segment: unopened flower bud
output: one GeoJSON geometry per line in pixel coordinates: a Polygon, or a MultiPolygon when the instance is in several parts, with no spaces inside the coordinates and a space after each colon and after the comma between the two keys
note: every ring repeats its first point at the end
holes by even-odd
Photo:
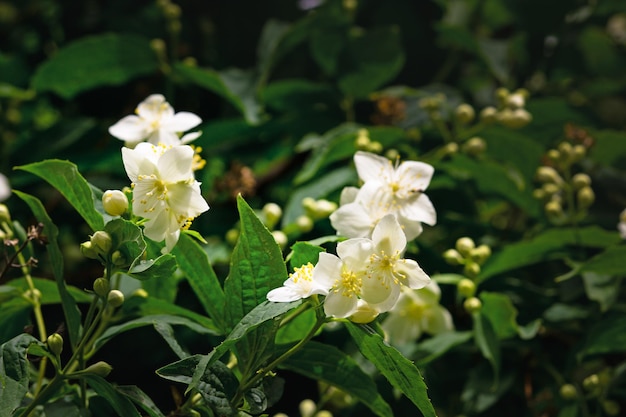
{"type": "Polygon", "coordinates": [[[475,248],[475,244],[473,240],[471,238],[467,237],[462,237],[457,240],[455,244],[455,247],[458,252],[465,257],[469,255],[471,251],[475,248]]]}
{"type": "Polygon", "coordinates": [[[464,274],[469,277],[472,278],[476,277],[480,273],[481,269],[479,264],[475,262],[472,261],[468,261],[464,266],[464,274]]]}
{"type": "Polygon", "coordinates": [[[474,108],[470,104],[463,103],[456,108],[455,112],[455,116],[458,121],[462,124],[469,124],[474,120],[475,114],[474,108]]]}
{"type": "Polygon", "coordinates": [[[576,399],[578,395],[576,387],[572,384],[567,383],[562,385],[559,390],[560,395],[563,399],[568,400],[572,400],[576,399]]]}
{"type": "Polygon", "coordinates": [[[570,159],[572,155],[572,150],[573,152],[572,145],[568,142],[560,142],[558,146],[558,150],[560,154],[561,158],[560,159],[564,161],[570,161],[570,159]]]}
{"type": "Polygon", "coordinates": [[[367,147],[366,148],[367,151],[378,154],[378,153],[382,152],[383,148],[382,144],[380,142],[376,141],[371,141],[367,147]]]}
{"type": "Polygon", "coordinates": [[[93,244],[89,241],[88,241],[81,243],[80,248],[81,253],[86,257],[92,259],[97,259],[98,257],[98,253],[95,249],[93,244]]]}
{"type": "Polygon", "coordinates": [[[579,144],[573,146],[572,151],[572,156],[573,162],[577,162],[581,160],[585,157],[587,150],[588,149],[584,146],[579,144]]]}
{"type": "Polygon", "coordinates": [[[573,186],[578,190],[584,187],[592,185],[591,184],[591,179],[588,174],[582,173],[578,173],[573,176],[572,181],[573,186]]]}
{"type": "Polygon", "coordinates": [[[448,249],[450,250],[446,250],[443,254],[443,257],[446,262],[451,265],[459,265],[464,264],[465,260],[461,254],[455,249],[448,249]]]}
{"type": "Polygon", "coordinates": [[[128,208],[128,198],[122,191],[118,190],[108,190],[103,193],[102,198],[103,207],[106,212],[110,215],[115,216],[120,216],[125,213],[128,208]]]}
{"type": "Polygon", "coordinates": [[[510,91],[503,87],[501,87],[495,90],[495,97],[497,101],[501,103],[505,103],[510,93],[510,91]]]}
{"type": "Polygon", "coordinates": [[[577,198],[578,204],[580,208],[587,208],[592,205],[595,200],[595,194],[592,188],[588,186],[586,186],[577,191],[577,198]]]}
{"type": "Polygon", "coordinates": [[[400,154],[398,150],[394,148],[390,148],[392,149],[388,149],[385,153],[385,157],[391,160],[395,160],[399,158],[400,156],[400,154]]]}
{"type": "Polygon", "coordinates": [[[479,264],[483,264],[489,257],[491,254],[491,249],[488,245],[482,244],[470,251],[470,257],[471,259],[479,264]]]}
{"type": "Polygon", "coordinates": [[[369,132],[365,129],[360,129],[357,133],[357,137],[355,141],[355,146],[357,149],[366,150],[369,146],[371,142],[369,135],[369,132]]]}
{"type": "Polygon", "coordinates": [[[554,149],[550,149],[546,154],[546,155],[549,159],[553,161],[557,161],[560,160],[561,156],[560,152],[558,150],[554,149]]]}
{"type": "Polygon", "coordinates": [[[443,150],[446,155],[450,155],[455,154],[458,152],[459,148],[458,144],[454,142],[453,142],[446,144],[443,148],[443,150]]]}
{"type": "Polygon", "coordinates": [[[314,413],[315,413],[317,408],[315,403],[313,400],[309,399],[304,399],[306,400],[301,401],[298,408],[299,408],[300,414],[303,417],[313,417],[314,413]]]}
{"type": "Polygon", "coordinates": [[[544,190],[540,188],[538,189],[533,190],[533,197],[536,199],[540,200],[545,198],[546,196],[546,194],[544,190]]]}
{"type": "Polygon", "coordinates": [[[360,299],[356,310],[349,318],[349,320],[355,323],[362,324],[370,323],[372,321],[380,314],[376,309],[372,308],[369,304],[361,300],[360,299]]]}
{"type": "Polygon", "coordinates": [[[563,180],[559,173],[553,167],[547,166],[541,166],[537,168],[536,177],[540,182],[547,183],[562,184],[563,180]]]}
{"type": "Polygon", "coordinates": [[[470,297],[465,300],[463,304],[464,309],[469,313],[473,313],[478,312],[481,310],[482,306],[482,302],[478,298],[474,297],[470,297]]]}
{"type": "Polygon", "coordinates": [[[480,119],[483,123],[488,124],[494,123],[497,119],[497,109],[494,107],[490,106],[482,109],[480,113],[480,119]]]}
{"type": "Polygon", "coordinates": [[[236,244],[239,237],[239,230],[235,229],[229,229],[226,233],[225,238],[226,242],[233,246],[236,244]]]}
{"type": "Polygon", "coordinates": [[[314,225],[313,221],[310,217],[305,215],[301,215],[296,219],[295,223],[298,228],[299,232],[306,233],[312,230],[314,225]]]}
{"type": "Polygon", "coordinates": [[[563,212],[563,211],[561,203],[557,202],[559,201],[549,201],[544,207],[545,212],[549,215],[554,216],[558,216],[564,213],[563,212]]]}
{"type": "Polygon", "coordinates": [[[337,210],[337,203],[328,200],[322,199],[316,201],[313,209],[312,213],[306,213],[314,219],[321,219],[326,218],[332,214],[333,212],[337,210]]]}
{"type": "Polygon", "coordinates": [[[134,297],[146,298],[150,295],[148,293],[145,289],[141,288],[138,288],[131,293],[131,296],[134,297]]]}
{"type": "Polygon", "coordinates": [[[109,280],[103,277],[102,277],[95,279],[93,286],[94,293],[101,297],[104,297],[108,295],[110,289],[110,285],[109,280]]]}
{"type": "Polygon", "coordinates": [[[104,378],[109,375],[113,368],[107,363],[103,361],[101,361],[94,363],[81,372],[93,374],[104,378]]]}
{"type": "Polygon", "coordinates": [[[64,343],[63,339],[61,335],[57,333],[54,333],[47,337],[46,343],[50,352],[54,354],[55,356],[59,356],[62,352],[63,348],[63,343],[64,343]]]}
{"type": "Polygon", "coordinates": [[[625,222],[626,224],[626,209],[625,209],[620,212],[619,219],[620,222],[625,222]]]}
{"type": "Polygon", "coordinates": [[[287,243],[288,243],[288,239],[285,233],[279,230],[272,231],[272,235],[277,244],[282,248],[286,247],[287,243]]]}
{"type": "Polygon", "coordinates": [[[169,3],[163,10],[165,17],[169,19],[175,19],[179,18],[181,14],[181,7],[173,3],[169,3]]]}
{"type": "Polygon", "coordinates": [[[121,306],[124,302],[124,295],[121,291],[117,290],[112,290],[108,293],[107,298],[107,300],[108,304],[114,308],[121,306]]]}
{"type": "Polygon", "coordinates": [[[10,213],[7,206],[4,204],[0,204],[0,223],[5,222],[9,223],[11,222],[11,218],[10,213]]]}
{"type": "Polygon", "coordinates": [[[467,298],[469,297],[473,297],[475,295],[476,289],[476,285],[472,280],[465,278],[459,281],[457,285],[457,289],[458,293],[467,298]]]}
{"type": "Polygon", "coordinates": [[[483,154],[486,149],[486,144],[485,140],[479,137],[472,137],[466,141],[463,145],[463,151],[470,155],[477,156],[483,154]]]}
{"type": "MultiPolygon", "coordinates": [[[[530,123],[532,120],[532,116],[526,109],[520,108],[511,111],[505,115],[507,116],[500,120],[503,125],[507,127],[515,129],[523,127],[530,123]]],[[[503,112],[508,110],[506,108],[503,112]]]]}
{"type": "Polygon", "coordinates": [[[42,295],[41,291],[39,289],[35,288],[33,290],[29,289],[24,292],[23,296],[29,300],[33,301],[40,300],[42,295]]]}
{"type": "Polygon", "coordinates": [[[265,217],[266,222],[266,226],[271,229],[275,226],[282,215],[282,208],[278,204],[274,203],[268,203],[263,206],[262,211],[265,217]]]}
{"type": "Polygon", "coordinates": [[[321,410],[314,414],[314,417],[333,417],[333,415],[330,411],[326,410],[321,410]]]}
{"type": "Polygon", "coordinates": [[[116,266],[120,267],[124,266],[128,264],[128,261],[126,257],[121,251],[117,250],[112,253],[111,258],[112,263],[116,266]]]}
{"type": "Polygon", "coordinates": [[[525,98],[520,94],[510,94],[506,99],[506,105],[513,110],[520,109],[524,107],[525,105],[525,98]]]}
{"type": "Polygon", "coordinates": [[[584,379],[582,384],[584,389],[587,391],[592,391],[600,386],[600,380],[598,375],[596,374],[591,374],[584,379]]]}
{"type": "Polygon", "coordinates": [[[103,231],[97,231],[91,236],[90,241],[94,250],[100,255],[108,255],[112,247],[113,243],[111,237],[107,232],[103,231]]]}
{"type": "Polygon", "coordinates": [[[165,54],[166,48],[166,44],[163,39],[155,38],[150,41],[150,46],[152,50],[159,54],[165,54]]]}
{"type": "Polygon", "coordinates": [[[545,196],[550,197],[554,195],[555,195],[561,191],[561,187],[558,185],[554,183],[545,183],[542,187],[543,193],[544,191],[545,196]]]}

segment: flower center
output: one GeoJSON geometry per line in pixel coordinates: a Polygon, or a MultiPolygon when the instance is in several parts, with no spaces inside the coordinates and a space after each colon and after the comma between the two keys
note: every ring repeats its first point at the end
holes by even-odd
{"type": "Polygon", "coordinates": [[[335,287],[335,292],[341,291],[343,296],[348,297],[354,296],[360,294],[361,287],[362,283],[362,279],[355,273],[344,268],[341,273],[340,279],[336,282],[335,287]]]}
{"type": "Polygon", "coordinates": [[[289,279],[290,277],[294,283],[298,283],[298,281],[303,280],[308,282],[312,282],[312,275],[314,267],[310,262],[300,267],[295,267],[294,272],[289,275],[289,279]]]}
{"type": "Polygon", "coordinates": [[[375,253],[371,255],[369,260],[371,264],[370,271],[370,276],[374,276],[385,284],[390,277],[396,285],[402,284],[407,277],[396,269],[396,264],[400,257],[400,252],[397,250],[395,254],[391,255],[386,254],[384,250],[381,250],[380,253],[375,253]]]}

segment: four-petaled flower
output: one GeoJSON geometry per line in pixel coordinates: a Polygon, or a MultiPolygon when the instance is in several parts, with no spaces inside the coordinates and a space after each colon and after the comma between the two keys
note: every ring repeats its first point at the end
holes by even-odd
{"type": "Polygon", "coordinates": [[[194,151],[190,146],[184,145],[171,147],[155,146],[149,143],[140,143],[134,149],[122,148],[123,163],[128,176],[132,182],[133,191],[132,208],[135,215],[143,217],[147,220],[144,227],[144,234],[149,238],[158,242],[165,240],[164,252],[169,252],[178,240],[181,228],[187,228],[195,217],[209,209],[208,205],[202,196],[200,190],[200,183],[195,180],[192,168],[193,163],[194,151]]]}
{"type": "Polygon", "coordinates": [[[133,147],[140,142],[146,141],[155,145],[162,144],[168,146],[188,143],[200,136],[200,132],[193,132],[180,137],[179,134],[193,128],[202,122],[201,118],[191,112],[181,112],[175,113],[173,108],[165,99],[163,95],[153,93],[137,106],[136,115],[126,116],[109,128],[109,133],[113,136],[126,142],[126,146],[133,147]]]}
{"type": "Polygon", "coordinates": [[[282,287],[276,288],[267,293],[267,300],[274,302],[290,302],[309,297],[314,294],[321,294],[326,295],[328,292],[328,288],[323,287],[317,281],[313,280],[313,271],[314,267],[310,262],[302,266],[294,268],[294,272],[290,274],[289,278],[284,282],[282,287]]]}

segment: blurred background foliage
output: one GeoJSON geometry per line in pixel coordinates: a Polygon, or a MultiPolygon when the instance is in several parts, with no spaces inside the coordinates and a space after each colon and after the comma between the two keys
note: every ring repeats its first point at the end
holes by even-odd
{"type": "MultiPolygon", "coordinates": [[[[589,295],[580,276],[558,283],[553,280],[618,240],[615,230],[619,212],[626,206],[626,2],[615,0],[387,0],[146,1],[104,0],[0,0],[0,170],[16,189],[40,196],[61,231],[68,283],[87,289],[95,278],[77,248],[88,232],[61,196],[29,174],[12,167],[49,158],[71,159],[90,182],[105,190],[129,185],[119,156],[122,143],[108,134],[107,129],[151,93],[163,93],[177,111],[191,111],[202,117],[202,136],[194,142],[208,163],[198,174],[211,210],[193,224],[210,242],[206,249],[222,276],[231,247],[224,237],[237,221],[235,197],[241,192],[254,208],[273,201],[284,207],[283,228],[303,214],[302,197],[337,199],[343,186],[356,184],[357,176],[349,163],[355,151],[364,147],[358,140],[362,127],[380,153],[431,162],[437,169],[428,193],[438,211],[439,225],[427,229],[408,250],[430,274],[458,273],[440,257],[462,235],[490,245],[496,256],[486,264],[478,279],[482,291],[508,296],[502,313],[516,324],[544,320],[539,335],[525,340],[513,336],[505,325],[501,335],[502,362],[495,390],[489,362],[460,340],[450,342],[444,359],[420,360],[419,348],[410,354],[422,365],[431,397],[441,415],[582,416],[609,414],[605,409],[567,408],[559,394],[560,378],[582,382],[592,372],[611,368],[615,387],[614,400],[626,411],[624,380],[624,338],[625,307],[619,283],[609,285],[611,294],[589,295]],[[536,236],[552,227],[534,194],[536,169],[545,162],[544,154],[562,141],[584,145],[588,153],[579,168],[591,176],[596,201],[581,225],[587,233],[569,240],[568,230],[536,236]],[[449,122],[459,104],[470,103],[477,113],[486,106],[498,106],[497,89],[527,89],[531,124],[483,124],[455,129],[447,139],[423,101],[439,96],[439,120],[449,122]],[[462,145],[479,133],[487,148],[477,158],[462,145]],[[599,347],[586,338],[589,334],[619,338],[599,347]],[[462,151],[446,153],[450,143],[458,143],[462,151]]],[[[144,328],[119,339],[107,360],[116,367],[112,377],[123,384],[142,374],[163,408],[173,407],[167,383],[152,376],[155,368],[172,359],[162,341],[144,328]]],[[[196,301],[184,282],[151,284],[155,293],[193,309],[196,301]]],[[[444,284],[442,303],[452,311],[458,330],[472,329],[472,322],[444,284]]],[[[2,341],[7,340],[28,321],[28,314],[0,316],[2,341]]],[[[334,233],[327,221],[318,221],[312,231],[290,238],[306,239],[334,233]]],[[[25,206],[12,198],[7,204],[28,223],[25,206]]],[[[198,351],[208,351],[211,342],[186,335],[198,351]]],[[[304,397],[287,384],[286,389],[295,404],[304,397]]],[[[306,393],[317,392],[313,383],[300,380],[306,393]]],[[[502,299],[486,296],[481,301],[497,305],[502,299]]],[[[393,406],[397,416],[404,415],[402,401],[393,406]]],[[[617,282],[624,276],[613,263],[617,282]]],[[[341,340],[341,334],[321,335],[341,340]]]]}

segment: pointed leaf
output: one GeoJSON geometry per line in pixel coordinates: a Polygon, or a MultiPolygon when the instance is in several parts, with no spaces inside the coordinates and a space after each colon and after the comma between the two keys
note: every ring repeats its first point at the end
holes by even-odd
{"type": "Polygon", "coordinates": [[[482,291],[480,294],[480,299],[482,303],[481,313],[488,318],[496,335],[500,340],[513,337],[518,334],[518,326],[516,320],[518,313],[510,298],[506,295],[501,293],[482,291]]]}
{"type": "Polygon", "coordinates": [[[456,346],[464,343],[471,339],[473,335],[470,331],[459,332],[457,331],[447,331],[433,336],[433,337],[427,339],[417,345],[416,365],[425,365],[446,353],[449,350],[456,346]]]}
{"type": "Polygon", "coordinates": [[[117,386],[116,390],[130,399],[136,404],[140,406],[148,415],[150,417],[165,417],[165,416],[154,403],[151,398],[138,387],[136,386],[117,386]]]}
{"type": "Polygon", "coordinates": [[[490,363],[494,374],[494,381],[498,380],[500,369],[500,348],[497,336],[488,318],[480,312],[472,313],[472,315],[474,330],[474,336],[475,342],[482,354],[490,363]]]}
{"type": "Polygon", "coordinates": [[[15,410],[19,407],[27,392],[29,387],[29,365],[27,359],[27,349],[32,344],[43,344],[29,334],[21,334],[0,346],[0,416],[11,416],[15,410]]]}
{"type": "Polygon", "coordinates": [[[85,380],[90,387],[99,395],[108,401],[111,406],[117,413],[121,417],[141,417],[141,416],[132,403],[126,396],[116,390],[114,386],[106,380],[101,377],[94,374],[83,374],[79,377],[85,380]]]}
{"type": "Polygon", "coordinates": [[[419,371],[412,362],[394,348],[385,343],[380,335],[366,326],[358,326],[349,322],[345,322],[347,329],[363,355],[375,365],[377,369],[381,372],[394,387],[398,389],[409,399],[415,404],[425,417],[436,417],[435,411],[427,394],[427,388],[419,371]]]}
{"type": "Polygon", "coordinates": [[[307,242],[297,242],[291,247],[292,251],[288,258],[292,268],[300,267],[310,262],[314,265],[317,263],[319,257],[319,253],[325,252],[325,249],[319,246],[311,244],[307,242]]]}

